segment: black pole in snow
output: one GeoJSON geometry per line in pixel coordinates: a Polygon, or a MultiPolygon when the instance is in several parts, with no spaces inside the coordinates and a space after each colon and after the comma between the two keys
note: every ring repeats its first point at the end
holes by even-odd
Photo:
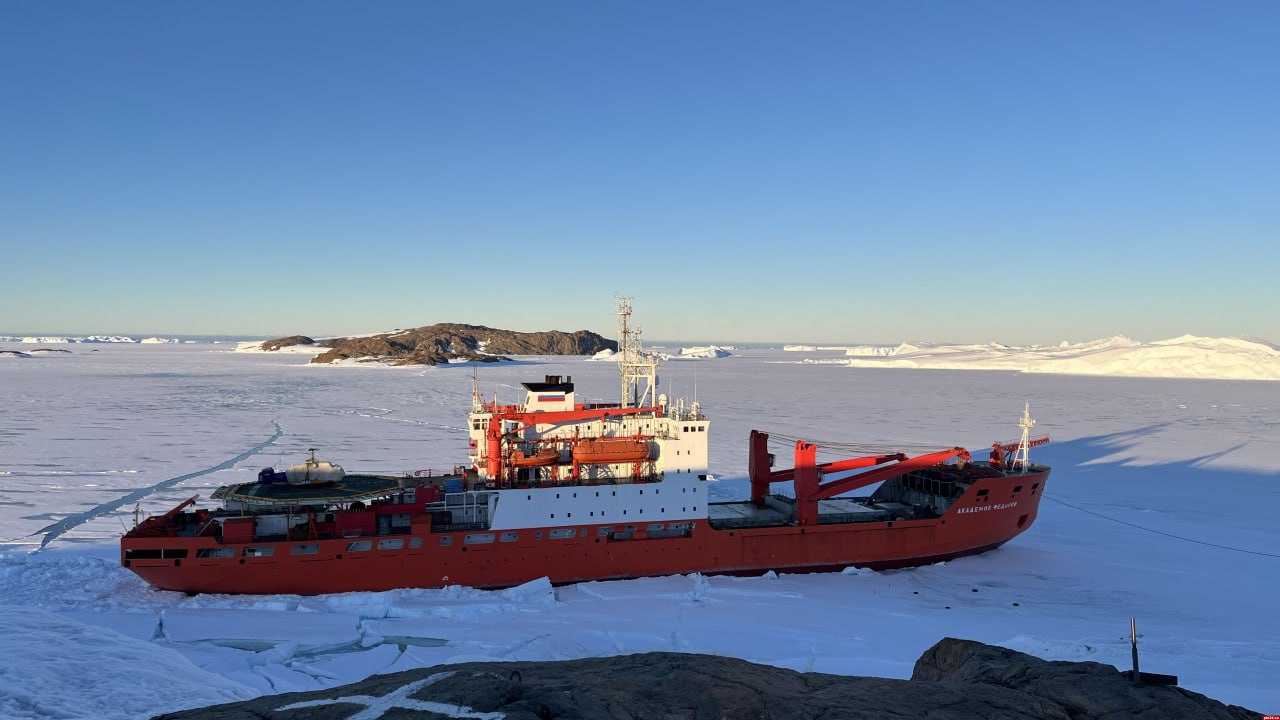
{"type": "Polygon", "coordinates": [[[1133,685],[1137,687],[1142,687],[1141,676],[1139,670],[1139,664],[1136,628],[1136,620],[1131,617],[1131,633],[1132,663],[1133,667],[1132,674],[1133,685]]]}

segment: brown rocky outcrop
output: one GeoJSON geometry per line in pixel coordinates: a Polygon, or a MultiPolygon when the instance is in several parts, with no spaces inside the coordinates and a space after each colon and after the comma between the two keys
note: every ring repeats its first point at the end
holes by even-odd
{"type": "Polygon", "coordinates": [[[616,343],[590,331],[563,332],[559,331],[523,332],[495,329],[482,326],[448,323],[441,323],[424,327],[356,338],[335,338],[319,343],[330,350],[314,357],[312,363],[328,363],[344,359],[351,359],[388,362],[397,365],[432,365],[453,361],[469,361],[492,362],[506,359],[503,355],[591,355],[603,349],[617,349],[616,343]]]}
{"type": "Polygon", "coordinates": [[[262,351],[272,351],[287,347],[299,345],[314,345],[316,341],[309,337],[300,335],[292,336],[266,341],[261,344],[262,351]]]}
{"type": "Polygon", "coordinates": [[[1202,718],[1213,720],[1258,720],[1260,714],[1175,687],[1134,687],[1114,668],[1096,663],[1049,662],[1007,649],[947,637],[923,654],[910,681],[802,673],[726,657],[673,653],[654,653],[554,662],[473,662],[371,677],[361,682],[323,691],[261,697],[254,700],[162,715],[157,719],[258,720],[344,720],[358,714],[388,718],[500,717],[510,720],[729,720],[894,719],[975,720],[993,718],[1013,720],[1084,720],[1202,718]]]}

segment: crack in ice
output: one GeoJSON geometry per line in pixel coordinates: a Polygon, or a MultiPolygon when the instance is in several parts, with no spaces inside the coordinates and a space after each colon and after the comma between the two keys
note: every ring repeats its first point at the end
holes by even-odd
{"type": "Polygon", "coordinates": [[[375,414],[361,411],[357,409],[351,410],[345,410],[327,413],[335,415],[350,415],[370,419],[374,419],[426,427],[436,428],[459,433],[470,432],[467,428],[459,427],[437,422],[424,421],[390,416],[395,410],[377,408],[375,409],[383,411],[375,414]]]}
{"type": "Polygon", "coordinates": [[[272,420],[275,430],[271,437],[228,460],[214,466],[165,480],[152,486],[141,488],[117,499],[97,506],[85,512],[69,516],[57,522],[35,531],[32,535],[45,534],[39,546],[42,550],[51,542],[71,529],[103,515],[110,513],[129,503],[138,501],[145,497],[158,491],[168,489],[184,481],[229,468],[259,453],[282,436],[284,432],[278,421],[272,420]]]}
{"type": "Polygon", "coordinates": [[[363,705],[364,709],[352,715],[348,716],[347,720],[378,720],[390,709],[405,709],[436,713],[453,718],[467,718],[475,720],[502,720],[506,714],[478,712],[469,707],[414,699],[409,696],[423,688],[450,677],[457,673],[450,671],[434,674],[427,678],[402,686],[390,694],[379,696],[360,695],[298,702],[277,708],[275,712],[339,704],[363,705]]]}

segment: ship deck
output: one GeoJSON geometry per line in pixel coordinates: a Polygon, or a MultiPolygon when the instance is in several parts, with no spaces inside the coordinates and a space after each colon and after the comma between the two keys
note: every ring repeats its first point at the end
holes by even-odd
{"type": "Polygon", "coordinates": [[[403,478],[387,475],[347,475],[342,481],[332,483],[301,485],[278,483],[268,484],[253,482],[219,488],[214,494],[214,498],[248,503],[257,505],[270,504],[314,504],[375,498],[397,490],[402,486],[403,478]]]}
{"type": "MultiPolygon", "coordinates": [[[[795,524],[794,500],[785,496],[773,495],[768,498],[765,507],[758,506],[748,501],[713,503],[708,506],[708,518],[712,527],[719,529],[783,526],[795,524]]],[[[865,504],[866,498],[839,497],[818,501],[819,524],[828,524],[887,521],[894,518],[896,514],[909,510],[910,506],[895,502],[875,503],[873,507],[865,504]]]]}

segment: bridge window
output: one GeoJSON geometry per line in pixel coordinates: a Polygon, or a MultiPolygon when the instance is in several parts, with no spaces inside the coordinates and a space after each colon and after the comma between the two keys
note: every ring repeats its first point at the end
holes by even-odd
{"type": "Polygon", "coordinates": [[[125,550],[126,559],[162,559],[162,550],[158,549],[142,549],[138,550],[125,550]]]}
{"type": "MultiPolygon", "coordinates": [[[[197,549],[196,558],[225,558],[234,557],[236,551],[232,548],[203,548],[197,549]]],[[[129,553],[135,551],[126,551],[126,556],[129,557],[129,553]]]]}

